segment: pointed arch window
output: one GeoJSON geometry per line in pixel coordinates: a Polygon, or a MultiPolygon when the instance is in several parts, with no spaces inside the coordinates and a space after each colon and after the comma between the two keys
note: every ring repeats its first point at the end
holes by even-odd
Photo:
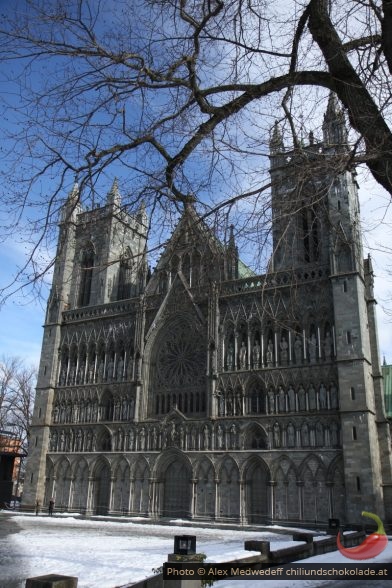
{"type": "Polygon", "coordinates": [[[303,246],[304,262],[313,262],[318,260],[319,256],[319,249],[320,245],[319,240],[319,223],[316,212],[313,206],[309,207],[302,203],[303,208],[302,211],[302,230],[303,246]]]}
{"type": "Polygon", "coordinates": [[[80,274],[79,301],[79,306],[86,306],[90,304],[92,284],[93,271],[94,265],[94,250],[91,242],[85,249],[82,255],[81,261],[80,274]]]}
{"type": "Polygon", "coordinates": [[[120,263],[118,282],[118,286],[117,299],[120,300],[126,299],[131,297],[132,293],[132,268],[131,253],[128,249],[125,255],[121,260],[120,263]]]}

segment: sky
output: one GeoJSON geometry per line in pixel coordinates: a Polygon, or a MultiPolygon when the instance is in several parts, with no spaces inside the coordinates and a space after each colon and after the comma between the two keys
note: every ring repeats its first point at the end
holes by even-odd
{"type": "MultiPolygon", "coordinates": [[[[292,529],[286,534],[276,534],[272,526],[269,531],[251,531],[194,527],[180,527],[181,521],[175,526],[166,526],[139,524],[137,520],[124,519],[120,522],[78,519],[73,516],[49,517],[6,512],[13,518],[15,533],[0,540],[0,585],[4,588],[24,588],[24,579],[52,573],[78,577],[78,588],[112,588],[141,580],[152,575],[152,568],[159,568],[167,559],[167,555],[173,552],[173,539],[175,535],[197,535],[197,552],[207,554],[206,562],[225,562],[258,554],[244,550],[244,541],[253,539],[270,541],[271,551],[299,544],[292,541],[292,529]]],[[[282,580],[274,579],[270,588],[312,588],[325,585],[326,581],[282,580]]],[[[347,563],[347,559],[335,550],[326,554],[300,561],[300,563],[347,563]]],[[[218,588],[261,588],[260,580],[235,581],[231,579],[219,581],[218,588]]],[[[392,542],[374,560],[364,560],[360,563],[377,563],[392,562],[392,542]]],[[[340,582],[335,580],[332,586],[339,588],[340,582]]]]}
{"type": "MultiPolygon", "coordinates": [[[[362,212],[362,222],[365,243],[364,252],[365,256],[371,252],[375,274],[375,293],[378,304],[378,317],[380,352],[380,359],[392,363],[392,340],[391,317],[388,312],[392,312],[392,279],[388,272],[392,265],[392,257],[388,247],[391,242],[392,218],[389,205],[390,199],[370,177],[361,173],[359,177],[362,212]]],[[[45,300],[49,292],[47,284],[42,291],[42,297],[36,299],[25,291],[8,299],[0,309],[0,356],[19,356],[28,364],[38,364],[42,337],[42,326],[45,315],[45,300]]],[[[50,82],[51,76],[62,76],[61,62],[42,62],[43,70],[38,69],[39,63],[29,71],[27,79],[20,78],[23,64],[17,61],[3,62],[0,77],[3,93],[0,112],[3,127],[5,131],[12,131],[14,127],[23,120],[22,115],[12,108],[21,104],[17,80],[24,81],[33,88],[38,88],[45,75],[50,82]],[[41,79],[39,72],[44,74],[41,79]]],[[[24,262],[25,248],[22,242],[23,225],[16,229],[5,241],[0,240],[0,289],[9,283],[17,267],[21,267],[24,262]]],[[[13,161],[11,150],[6,157],[3,142],[0,160],[0,172],[7,176],[7,165],[13,161]]],[[[52,185],[48,176],[45,184],[37,186],[43,191],[34,195],[38,204],[40,197],[51,193],[52,185]]],[[[266,128],[273,123],[273,114],[265,107],[260,128],[266,128]]],[[[116,171],[110,168],[104,178],[105,190],[109,190],[116,171]]],[[[17,192],[22,190],[22,186],[2,183],[1,189],[7,197],[7,188],[13,188],[17,192]]],[[[13,3],[2,3],[2,11],[9,16],[13,11],[13,3]]],[[[252,159],[251,167],[258,164],[258,155],[252,159]]],[[[36,206],[33,213],[38,216],[42,211],[36,206]]],[[[123,172],[125,176],[131,173],[128,168],[123,172]]],[[[66,187],[60,197],[66,198],[66,187]]],[[[23,6],[25,0],[19,0],[17,4],[23,6]]],[[[27,216],[24,220],[26,228],[29,224],[27,216]]],[[[111,15],[111,3],[106,4],[111,15]]],[[[200,151],[194,156],[200,159],[200,151]]],[[[4,219],[0,214],[0,226],[4,219]]],[[[67,148],[72,149],[72,140],[67,148]]],[[[242,174],[246,178],[246,167],[242,174]]],[[[239,130],[234,127],[233,135],[239,130]]],[[[52,178],[55,186],[57,178],[52,178]]],[[[220,68],[221,75],[226,71],[220,68]]],[[[311,104],[312,100],[304,101],[311,104]]]]}
{"type": "MultiPolygon", "coordinates": [[[[377,311],[379,334],[380,360],[386,359],[387,363],[392,363],[392,255],[388,248],[392,243],[392,217],[388,198],[373,181],[367,177],[359,176],[364,248],[364,256],[371,253],[375,277],[375,294],[377,301],[377,311]]],[[[42,327],[45,317],[45,297],[49,293],[48,287],[44,287],[42,293],[43,297],[34,298],[31,294],[25,297],[19,294],[8,300],[0,310],[0,356],[17,356],[22,358],[27,365],[38,365],[43,332],[42,327]]],[[[0,284],[2,285],[10,279],[17,266],[23,264],[24,248],[15,240],[10,239],[4,244],[0,244],[0,284]]]]}

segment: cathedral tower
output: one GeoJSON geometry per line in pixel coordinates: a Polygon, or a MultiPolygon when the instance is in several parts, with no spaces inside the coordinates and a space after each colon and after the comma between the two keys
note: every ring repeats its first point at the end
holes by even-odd
{"type": "Polygon", "coordinates": [[[323,124],[323,141],[316,141],[312,134],[293,149],[287,148],[277,123],[271,138],[272,222],[273,252],[268,274],[258,276],[241,261],[233,226],[222,243],[198,213],[194,203],[188,202],[151,275],[147,277],[147,217],[143,204],[133,217],[123,212],[116,180],[103,207],[81,212],[77,187],[69,195],[60,224],[59,246],[46,319],[24,497],[26,507],[54,496],[58,508],[87,513],[204,519],[248,524],[297,523],[326,527],[330,516],[345,522],[360,523],[362,510],[377,512],[387,522],[392,522],[390,436],[383,406],[371,261],[363,261],[356,176],[348,166],[347,132],[342,110],[331,94],[323,124]]]}

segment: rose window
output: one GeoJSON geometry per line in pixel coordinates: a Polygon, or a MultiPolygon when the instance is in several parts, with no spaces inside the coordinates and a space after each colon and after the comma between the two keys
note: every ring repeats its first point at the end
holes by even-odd
{"type": "Polygon", "coordinates": [[[174,324],[171,329],[165,331],[165,337],[161,338],[156,356],[156,371],[155,384],[162,388],[172,387],[177,388],[197,385],[203,381],[206,372],[205,357],[206,354],[204,340],[200,333],[187,324],[174,324]]]}

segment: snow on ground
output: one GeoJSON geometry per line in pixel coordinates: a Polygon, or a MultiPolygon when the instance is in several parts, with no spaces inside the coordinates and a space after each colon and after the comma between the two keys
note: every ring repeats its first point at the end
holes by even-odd
{"type": "MultiPolygon", "coordinates": [[[[323,563],[328,564],[346,564],[348,563],[353,564],[358,563],[362,564],[369,563],[392,563],[392,546],[391,537],[389,537],[389,543],[385,550],[376,558],[365,560],[358,562],[346,558],[337,551],[332,552],[298,561],[299,564],[323,563]]],[[[271,588],[315,588],[324,586],[333,583],[333,586],[339,587],[340,581],[336,580],[332,581],[331,578],[327,580],[281,580],[275,579],[271,582],[266,582],[267,588],[271,583],[271,588]]],[[[244,580],[221,580],[216,588],[260,588],[261,585],[260,580],[247,580],[244,584],[244,580]]],[[[391,582],[385,579],[385,586],[390,586],[391,582]]],[[[353,588],[356,584],[355,580],[351,580],[353,588]]],[[[362,580],[358,583],[362,584],[362,580]]],[[[371,587],[371,580],[369,580],[370,584],[371,587]]]]}
{"type": "MultiPolygon", "coordinates": [[[[134,519],[121,519],[126,522],[82,519],[74,516],[52,517],[31,515],[6,512],[6,516],[12,522],[12,534],[0,539],[0,588],[23,588],[25,578],[54,573],[79,577],[78,588],[112,588],[140,580],[153,574],[152,568],[159,568],[167,558],[167,554],[173,552],[174,535],[191,534],[197,535],[197,551],[206,553],[208,562],[219,562],[253,555],[244,551],[244,541],[249,539],[270,540],[272,549],[282,548],[293,544],[291,539],[292,529],[286,535],[274,533],[275,528],[271,526],[271,532],[260,532],[204,527],[189,527],[143,524],[134,519]]],[[[327,581],[273,580],[273,588],[307,588],[324,585],[327,581]]],[[[221,580],[217,586],[223,588],[260,588],[261,580],[221,580]]],[[[316,558],[309,558],[305,562],[347,563],[346,559],[337,552],[332,552],[316,558]]],[[[378,558],[376,562],[392,562],[392,543],[378,558]]],[[[0,510],[0,525],[4,518],[0,510]]]]}
{"type": "Polygon", "coordinates": [[[206,553],[208,557],[207,561],[224,561],[253,554],[244,550],[244,541],[250,539],[270,540],[272,548],[289,546],[293,544],[291,535],[276,534],[272,532],[250,532],[238,530],[142,524],[129,519],[124,522],[82,519],[73,516],[61,517],[53,517],[22,514],[7,511],[6,515],[12,517],[16,532],[0,540],[0,588],[23,588],[25,578],[53,573],[79,577],[78,588],[111,588],[140,580],[153,574],[152,568],[159,568],[173,551],[174,535],[193,534],[197,536],[197,551],[206,553]]]}

